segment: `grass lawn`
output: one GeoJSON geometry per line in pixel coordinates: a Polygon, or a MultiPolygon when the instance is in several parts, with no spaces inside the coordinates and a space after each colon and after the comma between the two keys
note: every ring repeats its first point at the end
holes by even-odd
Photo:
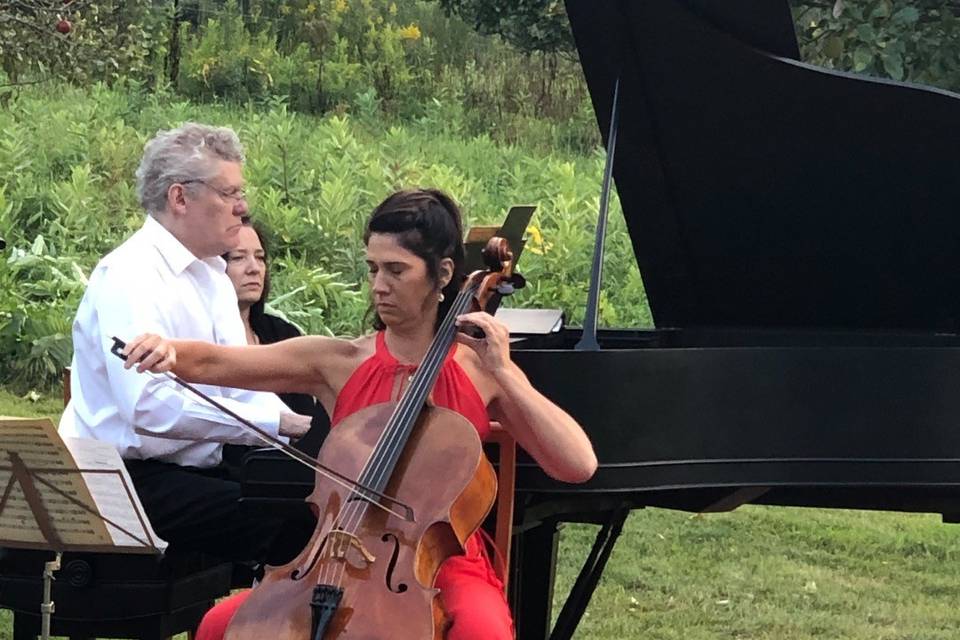
{"type": "MultiPolygon", "coordinates": [[[[960,558],[960,530],[940,522],[939,516],[832,510],[756,507],[744,507],[732,513],[699,516],[657,509],[640,510],[631,515],[576,637],[595,640],[642,638],[646,640],[794,639],[919,640],[953,640],[960,632],[960,610],[953,602],[960,599],[960,576],[955,565],[960,558]]],[[[558,609],[591,545],[597,527],[568,524],[562,535],[556,592],[558,609]]],[[[0,391],[0,415],[59,417],[60,398],[42,398],[34,403],[0,391]]],[[[11,638],[12,616],[0,611],[0,640],[11,638]]]]}

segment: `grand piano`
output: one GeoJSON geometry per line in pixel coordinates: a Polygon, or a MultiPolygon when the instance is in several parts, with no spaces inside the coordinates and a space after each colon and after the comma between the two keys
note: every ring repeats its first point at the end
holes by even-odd
{"type": "MultiPolygon", "coordinates": [[[[586,425],[601,462],[594,479],[578,487],[556,483],[522,455],[517,470],[511,597],[521,640],[571,638],[630,510],[651,506],[699,512],[732,510],[745,503],[941,513],[946,521],[960,520],[960,126],[960,96],[941,90],[829,71],[800,62],[788,0],[567,0],[567,10],[656,327],[649,330],[596,329],[589,308],[585,328],[519,337],[512,354],[537,387],[586,425]],[[553,628],[550,623],[558,525],[564,522],[600,523],[597,540],[553,628]]],[[[248,499],[297,494],[251,476],[248,499]]],[[[596,270],[591,298],[601,281],[596,270]]]]}

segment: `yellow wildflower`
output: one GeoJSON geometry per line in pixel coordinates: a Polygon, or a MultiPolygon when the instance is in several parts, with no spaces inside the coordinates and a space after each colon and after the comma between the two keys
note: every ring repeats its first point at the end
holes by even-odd
{"type": "Polygon", "coordinates": [[[340,13],[344,13],[347,9],[347,4],[346,0],[336,0],[334,7],[335,12],[340,13]]]}
{"type": "Polygon", "coordinates": [[[399,36],[403,39],[412,40],[419,40],[422,34],[419,28],[416,24],[411,24],[407,26],[402,28],[398,32],[399,36]]]}
{"type": "Polygon", "coordinates": [[[553,243],[546,243],[538,226],[531,225],[527,227],[528,236],[528,240],[525,248],[532,253],[539,255],[543,255],[549,251],[553,246],[553,243]]]}

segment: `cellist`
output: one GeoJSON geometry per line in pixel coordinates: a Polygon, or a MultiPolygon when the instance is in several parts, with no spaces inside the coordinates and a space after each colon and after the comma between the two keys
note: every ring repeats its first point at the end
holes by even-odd
{"type": "MultiPolygon", "coordinates": [[[[398,398],[426,351],[464,276],[463,224],[458,207],[448,195],[436,190],[405,190],[390,195],[371,214],[364,233],[375,333],[352,340],[310,336],[262,346],[232,347],[193,341],[169,340],[150,334],[140,336],[126,345],[127,365],[155,372],[173,371],[185,380],[275,392],[303,392],[317,396],[332,417],[332,428],[352,413],[370,405],[398,398]]],[[[483,339],[459,333],[456,341],[445,360],[432,392],[432,403],[458,412],[473,424],[482,439],[488,435],[490,420],[498,421],[553,479],[574,483],[590,479],[597,465],[593,448],[582,428],[571,416],[534,389],[510,357],[508,328],[485,312],[461,314],[456,324],[482,329],[483,339]]],[[[513,639],[512,621],[500,577],[496,575],[482,539],[476,533],[467,542],[465,555],[448,558],[441,567],[435,582],[449,623],[447,640],[513,639]]],[[[244,593],[217,604],[206,616],[198,631],[198,640],[222,637],[231,616],[243,601],[244,593]]]]}

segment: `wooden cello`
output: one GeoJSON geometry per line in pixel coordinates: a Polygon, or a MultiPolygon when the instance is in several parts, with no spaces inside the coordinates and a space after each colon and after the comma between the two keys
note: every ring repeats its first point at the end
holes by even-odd
{"type": "Polygon", "coordinates": [[[316,476],[314,492],[307,498],[318,514],[317,528],[304,550],[290,564],[268,568],[264,578],[237,611],[226,632],[227,640],[441,640],[446,621],[433,582],[444,559],[463,552],[466,540],[478,529],[492,507],[496,491],[496,474],[483,452],[476,429],[466,418],[450,410],[428,405],[429,394],[456,336],[455,317],[473,309],[491,310],[502,296],[523,285],[523,278],[512,271],[512,255],[504,238],[492,238],[483,253],[487,268],[468,276],[400,400],[374,405],[352,414],[331,431],[316,461],[356,481],[354,488],[316,476]]]}

